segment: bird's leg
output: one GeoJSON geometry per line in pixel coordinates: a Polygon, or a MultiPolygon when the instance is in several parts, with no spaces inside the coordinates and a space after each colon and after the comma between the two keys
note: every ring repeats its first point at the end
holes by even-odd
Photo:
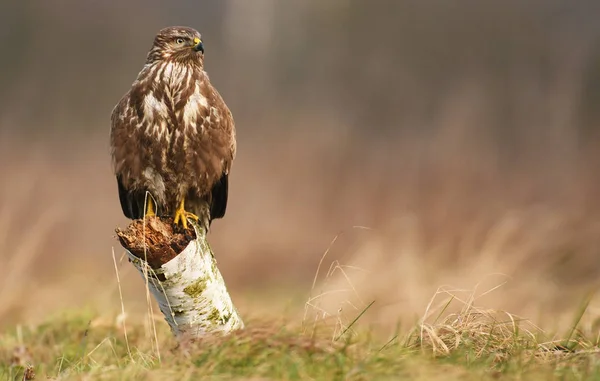
{"type": "Polygon", "coordinates": [[[197,221],[200,218],[194,214],[190,212],[185,211],[184,206],[184,200],[182,197],[182,199],[179,206],[175,212],[174,219],[174,224],[177,225],[180,220],[184,229],[187,229],[188,225],[187,224],[187,218],[190,218],[197,221]]]}
{"type": "Polygon", "coordinates": [[[145,217],[154,216],[155,216],[155,210],[154,203],[152,197],[148,197],[147,200],[147,206],[146,210],[145,217]]]}

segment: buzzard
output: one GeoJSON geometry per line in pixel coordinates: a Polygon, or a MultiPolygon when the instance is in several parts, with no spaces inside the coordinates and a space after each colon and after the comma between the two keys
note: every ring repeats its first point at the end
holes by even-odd
{"type": "Polygon", "coordinates": [[[130,89],[112,110],[110,138],[112,162],[117,181],[119,198],[124,215],[131,219],[139,219],[145,216],[172,217],[175,225],[181,224],[184,229],[188,228],[187,218],[198,220],[207,230],[213,219],[222,218],[225,214],[228,196],[228,177],[236,152],[235,126],[231,112],[218,92],[212,85],[204,68],[204,48],[200,33],[194,29],[186,27],[169,27],[159,31],[147,56],[146,62],[130,89]]]}

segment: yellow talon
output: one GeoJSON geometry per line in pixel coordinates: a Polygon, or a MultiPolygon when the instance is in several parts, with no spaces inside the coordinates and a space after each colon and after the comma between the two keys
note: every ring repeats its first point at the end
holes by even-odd
{"type": "Polygon", "coordinates": [[[155,216],[155,209],[153,200],[151,196],[150,195],[147,199],[147,207],[145,217],[154,216],[155,216]]]}
{"type": "Polygon", "coordinates": [[[181,221],[183,228],[186,229],[188,228],[187,222],[187,218],[190,218],[197,221],[200,218],[194,214],[190,212],[185,211],[184,206],[184,199],[182,199],[178,208],[175,212],[174,219],[174,224],[176,225],[181,221]]]}

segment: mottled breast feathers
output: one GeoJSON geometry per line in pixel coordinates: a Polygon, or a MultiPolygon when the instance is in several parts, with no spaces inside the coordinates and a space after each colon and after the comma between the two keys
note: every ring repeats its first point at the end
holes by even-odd
{"type": "Polygon", "coordinates": [[[183,38],[187,41],[200,40],[200,34],[191,28],[173,27],[160,31],[148,56],[147,61],[131,88],[123,97],[113,110],[110,139],[113,163],[118,185],[121,204],[125,216],[132,219],[143,218],[148,193],[155,200],[158,216],[171,216],[181,201],[185,201],[185,209],[199,216],[209,214],[206,218],[210,221],[224,216],[227,204],[229,172],[236,152],[235,126],[231,112],[218,92],[211,83],[203,67],[204,53],[184,44],[178,45],[183,38]]]}

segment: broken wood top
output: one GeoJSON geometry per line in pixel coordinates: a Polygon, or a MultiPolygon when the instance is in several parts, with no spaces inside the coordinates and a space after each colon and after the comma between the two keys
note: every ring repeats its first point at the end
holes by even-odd
{"type": "Polygon", "coordinates": [[[132,221],[128,227],[123,230],[117,227],[116,231],[117,237],[123,247],[139,258],[146,261],[152,269],[157,269],[169,261],[174,258],[186,248],[192,240],[197,239],[193,227],[185,230],[181,228],[175,228],[173,224],[173,220],[169,218],[162,218],[152,216],[142,219],[132,221]]]}

